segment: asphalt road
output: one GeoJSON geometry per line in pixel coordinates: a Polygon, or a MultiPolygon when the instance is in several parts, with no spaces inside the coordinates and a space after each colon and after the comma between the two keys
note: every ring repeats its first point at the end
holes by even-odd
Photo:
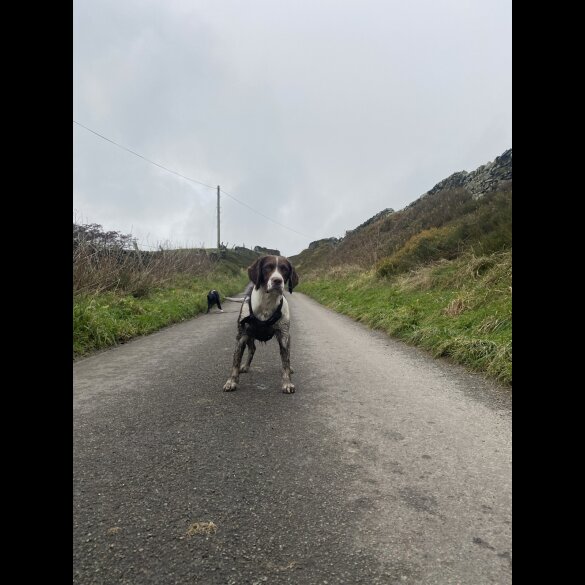
{"type": "Polygon", "coordinates": [[[78,584],[361,584],[511,584],[511,392],[376,332],[324,308],[298,292],[288,296],[291,308],[291,360],[296,393],[288,396],[280,391],[280,361],[276,339],[258,346],[250,373],[242,374],[237,392],[222,392],[231,364],[239,305],[226,301],[223,313],[213,312],[74,363],[73,454],[73,583],[78,584]]]}

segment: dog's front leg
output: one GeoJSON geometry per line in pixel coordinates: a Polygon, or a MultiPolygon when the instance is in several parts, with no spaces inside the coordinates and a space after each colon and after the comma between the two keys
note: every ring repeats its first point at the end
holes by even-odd
{"type": "Polygon", "coordinates": [[[278,331],[276,334],[280,349],[280,353],[282,364],[282,391],[285,393],[295,393],[295,387],[290,378],[291,373],[290,362],[290,336],[288,331],[278,331]]]}
{"type": "Polygon", "coordinates": [[[224,391],[232,391],[236,390],[239,379],[240,367],[243,354],[248,338],[245,334],[237,337],[233,360],[233,365],[230,376],[226,382],[223,388],[224,391]]]}
{"type": "Polygon", "coordinates": [[[240,373],[245,373],[249,371],[250,367],[256,348],[254,341],[254,339],[250,337],[247,342],[248,352],[247,359],[245,365],[240,368],[240,373]]]}

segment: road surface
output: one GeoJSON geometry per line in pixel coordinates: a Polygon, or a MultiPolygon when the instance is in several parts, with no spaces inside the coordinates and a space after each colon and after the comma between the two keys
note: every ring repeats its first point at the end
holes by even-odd
{"type": "Polygon", "coordinates": [[[258,346],[250,373],[242,374],[237,392],[222,392],[231,365],[239,304],[225,301],[224,311],[207,314],[74,363],[74,511],[73,583],[78,584],[379,584],[511,584],[511,391],[358,324],[323,307],[300,293],[286,294],[291,306],[291,360],[296,393],[288,396],[280,391],[280,361],[276,339],[258,346]]]}

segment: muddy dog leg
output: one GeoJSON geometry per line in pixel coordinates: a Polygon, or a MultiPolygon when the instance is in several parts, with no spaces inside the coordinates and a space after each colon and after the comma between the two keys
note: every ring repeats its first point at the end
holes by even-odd
{"type": "Polygon", "coordinates": [[[290,379],[291,372],[290,363],[290,336],[288,331],[280,331],[276,334],[280,349],[280,353],[282,364],[282,389],[283,393],[295,393],[295,388],[290,379]]]}
{"type": "Polygon", "coordinates": [[[233,359],[233,364],[230,376],[223,387],[223,391],[232,391],[236,390],[239,379],[240,367],[242,358],[246,344],[248,340],[248,335],[237,336],[233,359]]]}
{"type": "Polygon", "coordinates": [[[249,338],[247,342],[248,353],[245,365],[240,368],[240,373],[244,373],[248,372],[256,349],[255,343],[253,338],[249,338]]]}

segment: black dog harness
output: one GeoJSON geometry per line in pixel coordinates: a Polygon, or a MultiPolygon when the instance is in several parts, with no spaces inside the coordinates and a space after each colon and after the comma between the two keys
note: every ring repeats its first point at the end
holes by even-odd
{"type": "Polygon", "coordinates": [[[241,320],[241,323],[246,325],[246,333],[252,337],[260,341],[268,341],[274,336],[275,332],[273,326],[282,316],[282,308],[284,297],[281,300],[279,305],[270,318],[264,321],[257,318],[253,313],[251,303],[251,297],[247,297],[247,301],[249,306],[250,315],[241,320]]]}

